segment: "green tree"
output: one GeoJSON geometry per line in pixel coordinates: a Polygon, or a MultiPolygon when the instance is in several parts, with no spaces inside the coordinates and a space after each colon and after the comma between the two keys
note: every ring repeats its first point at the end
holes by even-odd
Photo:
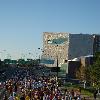
{"type": "Polygon", "coordinates": [[[76,78],[77,78],[82,81],[84,80],[84,70],[86,68],[82,65],[77,69],[76,74],[76,78]]]}
{"type": "Polygon", "coordinates": [[[91,82],[92,84],[96,84],[94,85],[96,86],[100,85],[100,52],[97,52],[94,56],[94,61],[93,66],[92,64],[86,72],[86,73],[89,73],[91,82]],[[89,72],[87,72],[87,71],[88,71],[89,72]]]}

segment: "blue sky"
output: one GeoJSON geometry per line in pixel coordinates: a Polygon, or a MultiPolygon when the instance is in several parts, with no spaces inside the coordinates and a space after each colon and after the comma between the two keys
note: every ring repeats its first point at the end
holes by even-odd
{"type": "Polygon", "coordinates": [[[10,54],[13,59],[22,57],[22,53],[23,53],[28,56],[30,56],[30,55],[27,54],[30,52],[34,54],[30,57],[35,57],[39,55],[38,52],[40,52],[40,50],[38,50],[38,46],[42,48],[42,38],[43,32],[61,32],[80,33],[90,33],[88,34],[95,33],[100,33],[100,0],[0,0],[0,57],[7,57],[8,54],[10,54]]]}

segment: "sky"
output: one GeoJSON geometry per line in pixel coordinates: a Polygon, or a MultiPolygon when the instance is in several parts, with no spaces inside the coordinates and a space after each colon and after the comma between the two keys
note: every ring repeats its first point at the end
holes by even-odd
{"type": "Polygon", "coordinates": [[[42,51],[37,49],[40,48],[42,49],[43,42],[43,32],[63,32],[78,33],[82,33],[84,34],[89,33],[87,34],[95,33],[99,34],[100,32],[100,0],[0,0],[0,56],[3,60],[3,58],[8,58],[17,59],[23,57],[28,57],[35,58],[39,56],[41,52],[42,51]]]}

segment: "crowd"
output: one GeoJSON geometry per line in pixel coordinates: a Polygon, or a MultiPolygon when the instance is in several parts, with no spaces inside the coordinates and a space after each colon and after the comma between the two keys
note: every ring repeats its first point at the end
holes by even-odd
{"type": "Polygon", "coordinates": [[[58,88],[56,77],[49,77],[48,75],[48,77],[35,75],[29,71],[25,69],[17,71],[12,75],[12,77],[6,80],[3,84],[3,86],[5,90],[4,96],[3,96],[2,100],[82,100],[80,92],[80,90],[76,90],[72,89],[73,90],[66,90],[68,89],[62,90],[59,86],[58,88]]]}

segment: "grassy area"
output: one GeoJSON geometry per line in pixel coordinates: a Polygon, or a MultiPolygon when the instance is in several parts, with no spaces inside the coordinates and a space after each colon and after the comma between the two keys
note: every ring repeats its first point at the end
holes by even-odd
{"type": "MultiPolygon", "coordinates": [[[[70,89],[68,90],[74,89],[75,90],[80,89],[80,86],[76,84],[71,84],[70,82],[68,83],[67,81],[66,85],[65,83],[63,87],[62,85],[62,89],[70,89]]],[[[81,89],[81,94],[86,97],[93,97],[93,93],[86,89],[82,88],[81,89]]]]}
{"type": "Polygon", "coordinates": [[[92,95],[94,94],[84,89],[82,89],[81,92],[82,95],[85,95],[90,97],[94,96],[92,95]]]}

